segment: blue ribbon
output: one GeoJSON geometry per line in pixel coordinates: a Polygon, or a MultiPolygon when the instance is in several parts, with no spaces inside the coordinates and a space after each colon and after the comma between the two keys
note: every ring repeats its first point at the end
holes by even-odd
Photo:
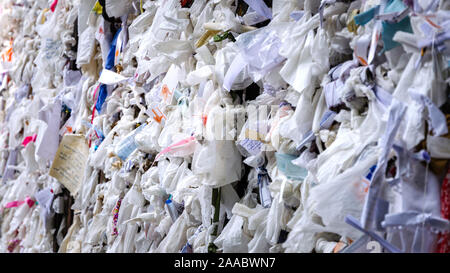
{"type": "MultiPolygon", "coordinates": [[[[105,65],[105,69],[109,70],[113,70],[115,65],[115,54],[117,42],[117,40],[122,28],[119,28],[115,34],[113,39],[111,43],[110,50],[109,50],[105,65]]],[[[108,95],[107,86],[108,85],[102,84],[100,86],[99,93],[96,104],[96,108],[99,113],[101,113],[101,110],[104,103],[108,95]]]]}

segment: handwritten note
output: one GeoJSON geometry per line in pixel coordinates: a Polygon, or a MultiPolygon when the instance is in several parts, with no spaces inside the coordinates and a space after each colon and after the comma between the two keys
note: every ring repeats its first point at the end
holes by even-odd
{"type": "Polygon", "coordinates": [[[44,40],[44,51],[45,57],[48,61],[49,60],[57,56],[59,50],[62,43],[60,42],[62,41],[53,40],[49,38],[48,38],[44,40]]]}
{"type": "Polygon", "coordinates": [[[83,135],[69,134],[65,134],[56,153],[50,172],[50,176],[54,177],[70,191],[72,195],[75,195],[80,187],[84,179],[84,173],[89,151],[85,139],[83,135]]]}
{"type": "Polygon", "coordinates": [[[240,144],[246,151],[252,155],[256,155],[261,151],[262,143],[259,141],[246,138],[246,139],[243,140],[239,142],[239,146],[240,144]]]}

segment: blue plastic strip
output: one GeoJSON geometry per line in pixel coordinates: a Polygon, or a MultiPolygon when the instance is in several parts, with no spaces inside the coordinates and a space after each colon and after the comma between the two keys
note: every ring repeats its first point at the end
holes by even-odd
{"type": "MultiPolygon", "coordinates": [[[[118,37],[121,32],[121,28],[119,28],[115,34],[110,47],[105,65],[105,69],[110,70],[114,69],[115,63],[115,54],[117,41],[118,37]]],[[[96,108],[99,113],[101,113],[101,110],[104,103],[106,99],[108,94],[106,85],[102,84],[100,87],[98,98],[96,104],[96,108]]]]}
{"type": "Polygon", "coordinates": [[[106,99],[108,94],[107,90],[107,86],[104,84],[102,84],[99,89],[99,94],[96,103],[96,108],[99,113],[101,113],[101,110],[104,103],[106,99]]]}
{"type": "Polygon", "coordinates": [[[105,69],[111,70],[113,69],[115,65],[114,63],[115,59],[115,55],[117,40],[119,35],[121,31],[121,28],[119,28],[115,34],[115,35],[112,41],[105,65],[105,69]]]}

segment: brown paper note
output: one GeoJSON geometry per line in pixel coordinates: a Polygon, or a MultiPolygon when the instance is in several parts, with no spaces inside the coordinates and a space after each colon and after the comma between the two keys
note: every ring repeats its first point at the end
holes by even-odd
{"type": "Polygon", "coordinates": [[[72,195],[75,195],[79,189],[84,179],[85,169],[88,157],[89,149],[84,136],[75,134],[65,134],[59,146],[53,161],[50,171],[50,176],[54,177],[70,191],[72,195]]]}

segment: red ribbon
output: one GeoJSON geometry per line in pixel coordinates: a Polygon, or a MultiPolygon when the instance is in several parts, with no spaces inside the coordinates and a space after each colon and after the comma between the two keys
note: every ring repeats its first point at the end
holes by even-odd
{"type": "Polygon", "coordinates": [[[50,9],[53,13],[54,12],[56,7],[58,3],[58,0],[53,0],[55,1],[51,4],[50,9]]]}
{"type": "Polygon", "coordinates": [[[32,135],[34,136],[29,136],[24,139],[22,143],[22,144],[25,148],[30,142],[35,142],[37,137],[37,134],[32,135]]]}
{"type": "Polygon", "coordinates": [[[19,207],[20,206],[25,203],[31,208],[35,203],[35,201],[28,197],[26,197],[24,201],[13,201],[6,204],[5,208],[19,207]]]}
{"type": "MultiPolygon", "coordinates": [[[[442,218],[444,218],[448,220],[450,219],[450,169],[449,169],[444,179],[442,184],[441,195],[441,214],[442,218]]],[[[450,236],[449,232],[444,234],[439,234],[438,244],[437,251],[439,253],[450,253],[450,236]]]]}

